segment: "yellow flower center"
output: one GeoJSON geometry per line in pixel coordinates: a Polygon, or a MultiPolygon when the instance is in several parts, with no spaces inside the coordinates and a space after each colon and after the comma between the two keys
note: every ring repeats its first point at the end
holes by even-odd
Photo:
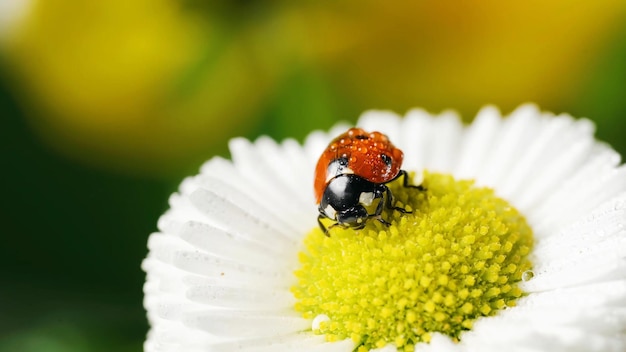
{"type": "Polygon", "coordinates": [[[311,231],[304,240],[306,249],[300,256],[301,268],[295,272],[299,283],[291,288],[297,300],[295,307],[305,318],[326,317],[313,332],[325,335],[329,342],[351,337],[359,346],[356,351],[366,351],[393,343],[402,351],[412,351],[416,343],[429,341],[432,332],[440,332],[458,341],[461,332],[472,328],[473,321],[482,316],[491,316],[501,309],[512,306],[523,293],[517,285],[523,273],[532,267],[527,255],[532,247],[533,235],[523,216],[507,202],[497,197],[492,189],[475,187],[472,180],[457,181],[450,175],[425,173],[423,185],[426,191],[403,187],[399,181],[389,185],[397,205],[413,212],[408,215],[388,208],[382,215],[392,225],[387,227],[375,220],[369,220],[365,228],[360,230],[333,228],[327,238],[318,227],[311,231]]]}

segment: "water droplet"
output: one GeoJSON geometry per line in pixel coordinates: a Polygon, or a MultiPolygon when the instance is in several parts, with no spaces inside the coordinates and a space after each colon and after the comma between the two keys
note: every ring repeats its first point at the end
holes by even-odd
{"type": "Polygon", "coordinates": [[[521,278],[523,282],[527,282],[531,280],[534,276],[535,275],[533,271],[532,270],[528,270],[523,272],[521,278]]]}
{"type": "Polygon", "coordinates": [[[312,330],[319,330],[320,328],[320,324],[323,322],[330,321],[330,319],[327,315],[323,314],[320,314],[315,317],[312,322],[312,330]]]}

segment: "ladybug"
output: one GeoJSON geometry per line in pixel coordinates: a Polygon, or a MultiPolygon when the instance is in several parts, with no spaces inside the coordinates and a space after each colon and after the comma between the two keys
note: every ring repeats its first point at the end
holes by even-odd
{"type": "Polygon", "coordinates": [[[367,132],[360,128],[350,128],[349,130],[335,138],[328,146],[321,155],[315,169],[314,191],[319,212],[318,223],[325,235],[329,237],[329,229],[336,226],[347,228],[360,229],[364,227],[367,220],[373,218],[388,226],[391,224],[381,217],[384,206],[405,213],[410,213],[402,208],[393,206],[393,196],[386,184],[404,176],[403,187],[423,188],[419,186],[409,185],[407,172],[401,169],[403,158],[403,152],[392,144],[386,135],[379,132],[367,132]],[[369,213],[367,207],[371,206],[377,198],[379,201],[373,213],[369,213]],[[335,223],[328,228],[323,224],[322,219],[332,219],[335,223]]]}

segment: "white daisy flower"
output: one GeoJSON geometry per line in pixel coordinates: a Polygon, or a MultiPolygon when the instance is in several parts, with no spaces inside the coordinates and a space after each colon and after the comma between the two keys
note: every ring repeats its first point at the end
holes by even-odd
{"type": "Polygon", "coordinates": [[[253,142],[237,138],[230,143],[232,162],[218,157],[206,162],[198,176],[187,178],[170,200],[171,207],[158,222],[159,232],[149,236],[149,253],[142,266],[147,274],[144,302],[151,327],[145,346],[145,351],[625,351],[626,347],[626,172],[616,151],[593,139],[594,125],[588,120],[541,112],[533,105],[524,105],[504,119],[494,107],[482,109],[472,124],[465,126],[453,112],[436,116],[414,109],[403,118],[388,112],[366,112],[357,124],[366,130],[384,132],[404,153],[403,169],[423,180],[424,190],[403,187],[399,181],[389,184],[397,203],[411,214],[387,209],[382,213],[391,226],[370,219],[363,230],[334,227],[327,238],[318,227],[313,185],[313,169],[323,149],[347,126],[338,126],[327,133],[314,131],[302,146],[292,139],[279,144],[266,137],[253,142]]]}

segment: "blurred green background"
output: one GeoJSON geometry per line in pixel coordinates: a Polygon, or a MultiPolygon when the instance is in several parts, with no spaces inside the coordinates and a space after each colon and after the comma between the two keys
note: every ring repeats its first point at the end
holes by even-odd
{"type": "Polygon", "coordinates": [[[146,252],[146,240],[167,205],[167,199],[184,176],[197,172],[200,163],[214,155],[227,155],[227,139],[241,135],[253,138],[265,133],[279,140],[290,136],[302,140],[312,129],[326,129],[339,120],[354,122],[363,110],[374,108],[391,109],[401,113],[416,105],[434,112],[453,107],[469,120],[483,104],[494,103],[506,112],[527,101],[537,102],[543,109],[588,117],[596,121],[599,137],[626,153],[626,2],[620,1],[397,1],[287,1],[115,0],[96,2],[73,0],[0,0],[0,93],[2,189],[0,265],[0,351],[139,351],[148,327],[142,305],[143,274],[139,265],[146,252]]]}

